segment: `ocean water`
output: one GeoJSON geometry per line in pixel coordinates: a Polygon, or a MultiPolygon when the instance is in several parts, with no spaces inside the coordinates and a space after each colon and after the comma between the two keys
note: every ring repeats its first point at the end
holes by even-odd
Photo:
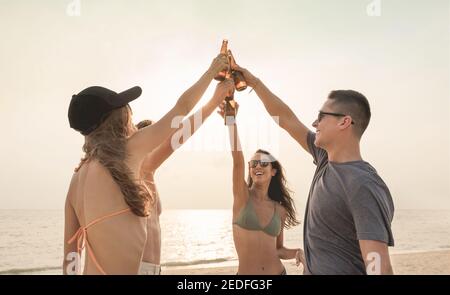
{"type": "MultiPolygon", "coordinates": [[[[63,211],[53,210],[0,210],[0,274],[62,274],[61,266],[63,257],[63,240],[64,218],[63,211]]],[[[188,266],[199,267],[215,264],[237,263],[236,253],[234,248],[232,236],[231,210],[165,210],[161,216],[162,238],[162,265],[167,268],[188,266]]],[[[418,252],[436,250],[450,249],[450,210],[397,210],[394,218],[393,229],[396,246],[389,251],[393,253],[418,252]]],[[[290,247],[302,247],[302,224],[285,232],[285,246],[290,247]]]]}

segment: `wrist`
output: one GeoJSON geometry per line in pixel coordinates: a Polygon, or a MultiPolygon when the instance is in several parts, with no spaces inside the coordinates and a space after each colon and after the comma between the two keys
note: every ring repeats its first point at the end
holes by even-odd
{"type": "Polygon", "coordinates": [[[214,108],[218,106],[223,100],[224,102],[224,100],[223,96],[217,94],[213,94],[213,95],[210,101],[214,108]]]}
{"type": "Polygon", "coordinates": [[[259,78],[254,78],[253,80],[249,81],[247,81],[248,85],[253,88],[252,89],[250,92],[258,90],[257,89],[262,83],[259,78]]]}
{"type": "Polygon", "coordinates": [[[253,84],[252,88],[256,90],[256,89],[259,85],[260,87],[261,81],[260,79],[255,77],[252,83],[253,84]]]}
{"type": "Polygon", "coordinates": [[[218,72],[217,70],[211,67],[210,67],[204,74],[205,77],[212,80],[215,77],[218,72]]]}

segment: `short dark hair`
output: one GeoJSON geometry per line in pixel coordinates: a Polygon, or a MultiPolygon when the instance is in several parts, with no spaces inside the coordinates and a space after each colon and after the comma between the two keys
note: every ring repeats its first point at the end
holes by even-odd
{"type": "Polygon", "coordinates": [[[336,110],[347,115],[351,116],[354,121],[354,125],[358,136],[360,138],[368,126],[370,121],[371,115],[370,106],[368,101],[366,97],[362,94],[356,91],[352,90],[335,90],[330,92],[328,99],[333,100],[333,105],[336,106],[336,110]]]}

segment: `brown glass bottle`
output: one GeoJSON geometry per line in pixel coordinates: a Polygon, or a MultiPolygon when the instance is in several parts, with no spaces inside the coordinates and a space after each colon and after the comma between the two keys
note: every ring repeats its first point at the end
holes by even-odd
{"type": "Polygon", "coordinates": [[[234,124],[236,113],[236,103],[234,99],[234,95],[233,94],[230,96],[225,98],[224,120],[225,125],[230,125],[234,124]]]}
{"type": "MultiPolygon", "coordinates": [[[[220,81],[224,81],[227,73],[227,69],[224,69],[215,76],[214,79],[220,81]]],[[[224,39],[222,43],[221,49],[219,53],[227,55],[228,40],[226,39],[224,39]]]]}
{"type": "MultiPolygon", "coordinates": [[[[236,90],[238,91],[242,91],[246,89],[247,88],[247,84],[242,73],[242,72],[236,70],[232,70],[232,77],[234,81],[236,90]]],[[[229,58],[230,66],[231,69],[235,68],[237,65],[233,55],[232,54],[231,50],[228,50],[228,54],[229,58]]]]}
{"type": "MultiPolygon", "coordinates": [[[[225,125],[230,125],[234,124],[235,120],[236,112],[236,103],[234,99],[234,88],[231,93],[225,98],[224,121],[225,125]]],[[[225,77],[227,79],[231,79],[232,75],[231,67],[230,66],[226,72],[225,77]]],[[[230,57],[228,54],[228,60],[230,64],[230,57]]]]}

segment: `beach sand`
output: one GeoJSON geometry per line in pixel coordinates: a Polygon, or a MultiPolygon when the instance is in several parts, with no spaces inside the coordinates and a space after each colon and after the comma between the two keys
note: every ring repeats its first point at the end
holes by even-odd
{"type": "MultiPolygon", "coordinates": [[[[391,254],[391,261],[394,269],[394,273],[398,275],[450,275],[450,250],[444,250],[442,251],[436,251],[417,253],[395,254],[391,254]]],[[[199,268],[191,267],[169,268],[163,268],[163,274],[168,275],[232,275],[236,273],[237,269],[237,262],[233,265],[229,266],[199,268]]],[[[283,261],[284,264],[289,275],[301,275],[303,271],[303,267],[296,267],[294,261],[283,261]]]]}
{"type": "MultiPolygon", "coordinates": [[[[391,254],[391,260],[395,275],[450,275],[450,250],[440,250],[438,251],[417,252],[411,253],[395,254],[391,254]]],[[[230,261],[225,263],[206,265],[197,265],[178,267],[162,267],[162,275],[234,275],[237,270],[237,261],[230,261]]],[[[288,275],[300,275],[304,272],[302,266],[298,267],[295,266],[294,260],[282,261],[285,267],[288,275]]],[[[26,273],[20,274],[39,275],[50,275],[61,274],[62,270],[50,270],[26,273]]]]}

